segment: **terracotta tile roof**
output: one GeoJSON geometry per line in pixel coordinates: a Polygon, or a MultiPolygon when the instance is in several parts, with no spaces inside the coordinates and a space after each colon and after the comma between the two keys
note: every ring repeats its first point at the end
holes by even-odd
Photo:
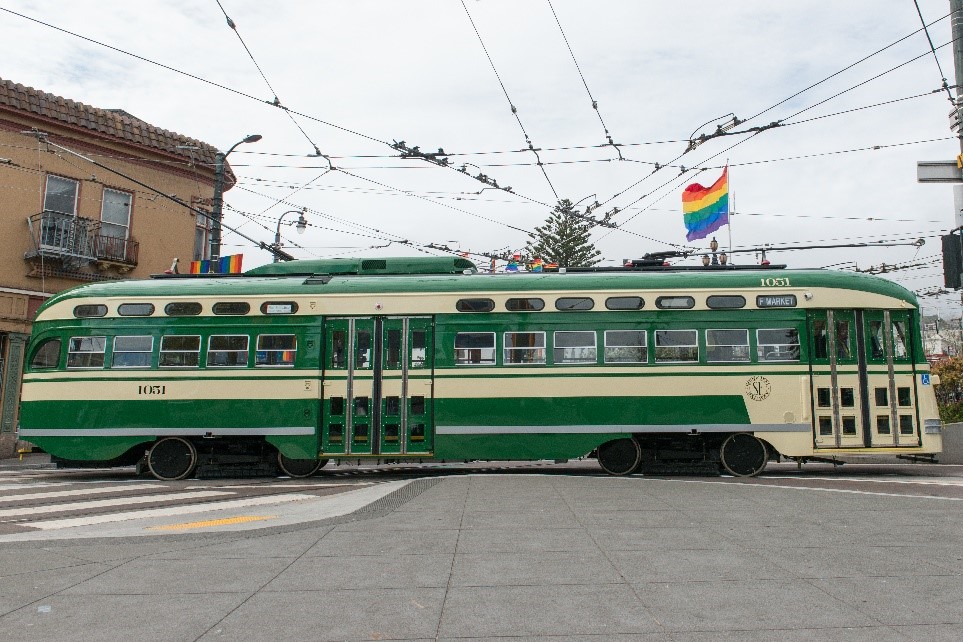
{"type": "Polygon", "coordinates": [[[0,78],[0,107],[29,113],[73,126],[87,129],[140,146],[162,151],[176,156],[190,158],[190,152],[177,146],[192,146],[198,148],[192,151],[198,163],[213,164],[217,150],[208,144],[149,124],[122,110],[98,108],[21,85],[0,78]]]}

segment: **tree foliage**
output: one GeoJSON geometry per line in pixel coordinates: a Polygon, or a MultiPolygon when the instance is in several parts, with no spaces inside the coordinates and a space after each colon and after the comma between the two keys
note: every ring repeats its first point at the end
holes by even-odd
{"type": "Polygon", "coordinates": [[[591,230],[591,222],[580,216],[570,200],[562,199],[555,207],[543,225],[536,227],[532,238],[526,246],[526,253],[531,259],[540,258],[547,263],[557,263],[559,267],[590,267],[600,262],[601,253],[590,240],[591,230]]]}
{"type": "Polygon", "coordinates": [[[939,362],[933,366],[931,373],[940,377],[940,384],[934,387],[941,417],[945,423],[951,423],[963,421],[963,357],[953,357],[939,362]]]}

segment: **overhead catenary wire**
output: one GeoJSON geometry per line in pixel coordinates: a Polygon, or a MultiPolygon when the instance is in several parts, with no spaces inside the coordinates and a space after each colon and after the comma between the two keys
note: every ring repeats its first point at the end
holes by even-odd
{"type": "Polygon", "coordinates": [[[918,0],[913,1],[921,22],[935,62],[942,80],[942,88],[946,91],[949,101],[955,105],[955,100],[947,82],[947,78],[943,70],[935,49],[933,43],[929,30],[921,11],[918,0]]]}
{"type": "Polygon", "coordinates": [[[548,175],[534,146],[522,122],[517,109],[513,103],[501,78],[478,29],[464,1],[460,0],[463,8],[470,22],[478,40],[486,56],[495,75],[513,114],[523,134],[529,150],[535,155],[538,165],[556,200],[560,200],[558,194],[548,175]]]}

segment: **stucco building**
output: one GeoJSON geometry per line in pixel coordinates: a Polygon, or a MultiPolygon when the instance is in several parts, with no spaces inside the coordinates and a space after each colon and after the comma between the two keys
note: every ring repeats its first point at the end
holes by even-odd
{"type": "MultiPolygon", "coordinates": [[[[121,110],[97,108],[0,79],[0,350],[0,457],[10,457],[16,450],[16,431],[21,371],[32,318],[43,301],[53,293],[90,281],[139,278],[166,271],[177,257],[185,268],[191,259],[208,258],[208,220],[140,185],[135,180],[205,210],[213,194],[215,148],[205,143],[156,127],[121,110]],[[66,148],[134,180],[125,178],[55,146],[66,148]]],[[[228,169],[228,188],[234,178],[228,169]]]]}

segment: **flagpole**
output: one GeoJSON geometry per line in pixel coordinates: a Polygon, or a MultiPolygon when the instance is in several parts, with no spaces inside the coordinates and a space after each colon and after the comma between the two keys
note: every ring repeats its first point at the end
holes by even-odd
{"type": "Polygon", "coordinates": [[[732,236],[731,232],[732,228],[732,217],[735,211],[734,204],[734,191],[731,187],[731,177],[728,173],[728,164],[729,160],[727,157],[726,162],[727,179],[729,180],[729,189],[731,200],[727,201],[728,215],[728,248],[730,256],[730,261],[732,261],[732,236]]]}

